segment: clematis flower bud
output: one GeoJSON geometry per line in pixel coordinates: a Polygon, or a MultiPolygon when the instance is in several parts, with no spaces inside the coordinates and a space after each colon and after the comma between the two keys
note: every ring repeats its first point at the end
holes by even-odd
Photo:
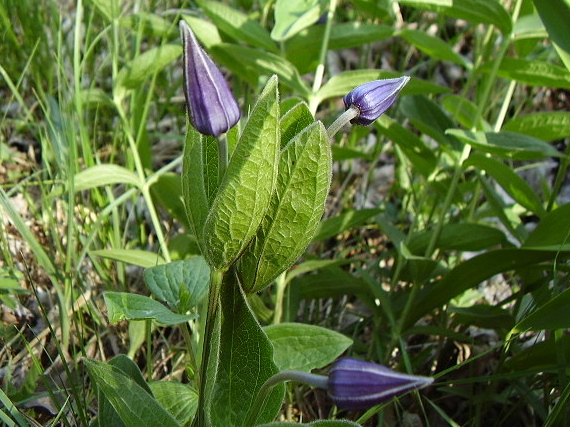
{"type": "Polygon", "coordinates": [[[333,366],[329,374],[328,383],[328,392],[337,406],[343,409],[353,410],[366,409],[386,401],[395,396],[410,390],[425,387],[433,382],[433,378],[403,374],[392,370],[382,365],[351,358],[340,358],[333,366]]]}
{"type": "Polygon", "coordinates": [[[217,137],[227,131],[237,123],[240,117],[239,107],[221,72],[199,44],[189,25],[183,19],[179,23],[184,53],[184,90],[191,123],[200,133],[217,137]]]}
{"type": "Polygon", "coordinates": [[[347,109],[353,106],[357,109],[359,114],[351,120],[351,124],[370,125],[378,118],[393,104],[402,88],[407,84],[411,77],[406,76],[397,78],[376,80],[360,85],[346,95],[343,100],[347,109]]]}

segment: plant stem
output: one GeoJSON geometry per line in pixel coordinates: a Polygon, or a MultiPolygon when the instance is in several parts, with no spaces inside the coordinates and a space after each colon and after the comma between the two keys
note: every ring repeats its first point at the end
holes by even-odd
{"type": "Polygon", "coordinates": [[[327,134],[329,138],[332,142],[332,137],[344,126],[360,114],[360,110],[353,104],[343,113],[331,124],[327,130],[327,134]]]}
{"type": "Polygon", "coordinates": [[[218,146],[218,184],[220,184],[225,174],[229,161],[229,154],[227,138],[224,132],[217,140],[218,146]]]}

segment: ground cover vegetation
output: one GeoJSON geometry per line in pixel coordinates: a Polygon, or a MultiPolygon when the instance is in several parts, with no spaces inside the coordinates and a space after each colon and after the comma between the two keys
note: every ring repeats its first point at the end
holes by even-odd
{"type": "MultiPolygon", "coordinates": [[[[0,421],[9,426],[46,425],[278,425],[285,422],[330,425],[569,425],[570,188],[567,181],[570,147],[570,40],[567,36],[570,8],[569,0],[325,0],[289,1],[59,0],[36,1],[4,0],[0,5],[0,386],[0,421]],[[238,124],[224,131],[225,146],[187,123],[181,19],[221,70],[242,115],[238,124]],[[344,378],[364,367],[362,360],[420,377],[423,388],[365,407],[343,407],[344,378]],[[343,97],[365,82],[408,76],[387,112],[367,126],[349,125],[330,131],[344,110],[343,97]],[[250,226],[241,239],[225,240],[242,232],[243,216],[224,223],[225,207],[243,205],[250,226]],[[263,383],[278,371],[295,371],[294,380],[268,388],[263,383]],[[267,200],[250,210],[251,176],[257,177],[254,195],[267,200]],[[309,216],[304,199],[311,182],[309,216]],[[300,381],[308,373],[316,374],[314,383],[300,381]],[[263,169],[251,159],[268,162],[263,169]]],[[[392,374],[375,364],[367,378],[392,374]]],[[[359,385],[360,374],[353,374],[358,393],[378,383],[359,385]]]]}

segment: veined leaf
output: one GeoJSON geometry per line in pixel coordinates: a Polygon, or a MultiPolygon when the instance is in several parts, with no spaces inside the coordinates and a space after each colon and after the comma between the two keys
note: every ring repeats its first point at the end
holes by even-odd
{"type": "MultiPolygon", "coordinates": [[[[498,71],[499,77],[507,78],[515,81],[534,86],[546,86],[556,88],[570,89],[570,74],[566,68],[544,62],[519,58],[505,57],[502,61],[498,71]]],[[[483,65],[478,71],[489,72],[495,64],[490,62],[483,65]]]]}
{"type": "Polygon", "coordinates": [[[186,384],[172,381],[152,381],[149,384],[151,390],[156,399],[182,426],[189,426],[192,421],[198,405],[198,394],[194,389],[186,384]]]}
{"type": "Polygon", "coordinates": [[[541,112],[533,113],[515,118],[509,121],[504,125],[502,130],[525,134],[546,141],[552,141],[565,138],[570,134],[570,113],[561,111],[553,111],[549,112],[541,112]]]}
{"type": "Polygon", "coordinates": [[[274,359],[279,370],[297,370],[309,372],[313,369],[321,368],[331,363],[345,351],[352,344],[352,340],[341,334],[318,326],[296,323],[281,323],[263,328],[274,346],[274,359]]]}
{"type": "Polygon", "coordinates": [[[144,278],[147,285],[155,297],[168,303],[168,305],[180,313],[184,313],[193,308],[205,297],[209,286],[210,278],[210,272],[208,266],[203,257],[194,257],[189,259],[171,262],[163,265],[147,268],[144,273],[144,278]]]}
{"type": "Polygon", "coordinates": [[[108,400],[119,415],[124,424],[128,427],[138,427],[144,425],[154,425],[164,427],[180,427],[177,421],[144,389],[120,369],[114,366],[98,361],[87,359],[85,363],[91,379],[97,386],[108,400]]]}
{"type": "Polygon", "coordinates": [[[240,260],[241,281],[246,292],[256,292],[266,286],[293,263],[301,255],[312,239],[321,219],[330,184],[332,163],[331,158],[330,143],[324,127],[320,121],[307,127],[286,146],[281,153],[277,183],[270,205],[256,236],[240,260]]]}
{"type": "Polygon", "coordinates": [[[226,270],[245,249],[255,235],[268,208],[277,179],[278,159],[280,144],[279,119],[279,106],[276,75],[270,79],[253,109],[237,145],[232,155],[227,169],[213,202],[204,226],[205,257],[212,268],[226,270]]]}
{"type": "Polygon", "coordinates": [[[117,323],[123,320],[144,320],[151,319],[166,325],[174,325],[186,322],[197,317],[195,314],[188,315],[174,313],[157,301],[143,295],[119,292],[105,292],[104,297],[108,312],[109,323],[117,323]]]}

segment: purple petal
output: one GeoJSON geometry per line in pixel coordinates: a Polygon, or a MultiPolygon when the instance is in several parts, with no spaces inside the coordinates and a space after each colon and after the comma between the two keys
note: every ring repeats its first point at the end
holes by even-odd
{"type": "Polygon", "coordinates": [[[389,400],[393,397],[404,393],[410,390],[427,386],[433,382],[433,378],[403,374],[378,364],[350,358],[342,358],[337,361],[329,373],[328,388],[329,394],[338,407],[351,410],[366,409],[389,400]]]}
{"type": "Polygon", "coordinates": [[[217,136],[227,131],[237,123],[240,117],[239,107],[228,85],[219,69],[201,47],[187,23],[182,19],[179,24],[184,48],[184,69],[185,85],[184,90],[191,122],[196,129],[203,134],[217,136]]]}
{"type": "Polygon", "coordinates": [[[393,104],[402,88],[407,84],[410,79],[407,75],[399,78],[385,79],[372,81],[358,86],[344,97],[344,102],[346,109],[353,105],[358,108],[360,114],[350,122],[354,124],[369,125],[378,118],[393,104]]]}

